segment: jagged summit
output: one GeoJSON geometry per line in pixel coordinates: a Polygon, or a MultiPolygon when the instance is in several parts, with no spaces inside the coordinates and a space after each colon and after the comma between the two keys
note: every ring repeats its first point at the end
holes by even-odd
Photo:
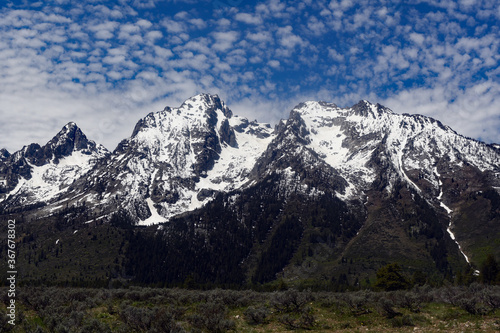
{"type": "Polygon", "coordinates": [[[373,104],[366,100],[362,100],[351,107],[342,108],[333,103],[322,101],[309,101],[300,103],[292,109],[292,112],[299,112],[300,114],[314,116],[314,115],[331,114],[329,115],[335,114],[338,116],[356,115],[365,117],[378,118],[385,114],[395,114],[393,111],[379,104],[373,104]]]}
{"type": "Polygon", "coordinates": [[[362,100],[350,108],[354,114],[361,116],[366,117],[378,118],[384,115],[392,115],[395,113],[388,108],[379,104],[373,104],[366,100],[362,100]]]}
{"type": "Polygon", "coordinates": [[[202,123],[207,123],[210,127],[218,123],[218,119],[221,121],[226,118],[228,119],[232,117],[232,112],[217,95],[201,94],[190,98],[185,101],[178,107],[174,108],[167,106],[162,111],[152,112],[138,122],[135,127],[131,137],[135,137],[140,132],[149,128],[162,128],[168,131],[168,126],[182,126],[186,125],[198,126],[202,123]]]}
{"type": "Polygon", "coordinates": [[[98,155],[105,155],[108,151],[101,145],[97,145],[93,140],[88,140],[86,136],[78,126],[73,122],[71,122],[66,125],[48,142],[43,147],[36,143],[31,144],[22,148],[21,155],[25,158],[32,164],[36,166],[41,166],[49,163],[53,163],[57,164],[62,159],[71,155],[76,152],[87,155],[97,154],[98,155]]]}
{"type": "Polygon", "coordinates": [[[418,168],[433,185],[438,183],[431,169],[443,159],[448,159],[452,162],[460,161],[471,164],[482,170],[498,170],[499,156],[489,145],[465,138],[459,135],[449,127],[434,119],[419,115],[397,114],[378,104],[372,104],[363,100],[350,108],[341,109],[331,104],[322,104],[315,102],[305,103],[293,109],[301,118],[294,123],[303,122],[299,137],[331,166],[344,172],[348,178],[351,173],[353,181],[361,175],[366,175],[366,186],[373,182],[377,174],[369,166],[374,157],[383,148],[385,158],[389,158],[392,165],[403,179],[412,184],[406,173],[418,168]]]}
{"type": "Polygon", "coordinates": [[[84,154],[92,154],[92,152],[103,149],[100,145],[98,146],[93,140],[88,140],[86,136],[78,126],[74,122],[70,122],[64,126],[58,134],[51,140],[45,146],[51,149],[56,160],[58,160],[69,155],[78,150],[84,154]]]}
{"type": "Polygon", "coordinates": [[[0,160],[4,160],[11,156],[11,155],[7,149],[3,148],[1,149],[0,150],[0,160]]]}
{"type": "MultiPolygon", "coordinates": [[[[305,167],[328,171],[333,182],[325,182],[338,189],[337,195],[342,198],[358,198],[379,178],[380,170],[374,166],[385,160],[389,171],[384,176],[389,190],[400,178],[417,190],[424,188],[433,193],[439,193],[439,178],[433,170],[445,158],[453,162],[462,161],[482,169],[498,170],[498,153],[492,147],[461,137],[450,128],[431,118],[419,115],[397,114],[384,106],[363,100],[349,108],[341,108],[333,103],[310,101],[299,104],[291,110],[288,120],[281,122],[273,131],[269,126],[235,116],[218,95],[200,94],[186,100],[178,107],[166,107],[161,111],[150,113],[138,121],[130,138],[121,142],[103,169],[87,176],[85,188],[91,188],[104,183],[114,184],[112,193],[123,197],[133,215],[144,221],[151,212],[151,205],[147,208],[130,208],[140,206],[149,198],[160,208],[158,214],[168,217],[199,206],[218,192],[231,190],[256,181],[264,175],[293,166],[298,169],[305,167]],[[420,178],[417,182],[412,178],[413,170],[419,170],[420,178]],[[424,178],[430,185],[422,184],[424,178]]],[[[32,167],[56,164],[68,157],[86,155],[96,160],[109,154],[102,147],[89,140],[74,122],[70,122],[43,147],[33,143],[11,157],[6,151],[2,160],[16,160],[21,178],[30,179],[32,167]]]]}
{"type": "Polygon", "coordinates": [[[216,95],[201,94],[184,101],[181,106],[174,108],[167,107],[162,111],[151,113],[138,122],[127,145],[146,154],[156,162],[168,161],[172,168],[186,176],[191,172],[198,176],[212,168],[220,153],[222,144],[236,145],[234,130],[228,126],[228,120],[233,114],[216,95]]]}
{"type": "Polygon", "coordinates": [[[211,94],[203,93],[192,97],[183,102],[180,108],[187,107],[187,109],[191,109],[203,111],[209,113],[214,110],[218,109],[222,111],[225,117],[231,118],[232,112],[225,104],[217,94],[211,94]]]}

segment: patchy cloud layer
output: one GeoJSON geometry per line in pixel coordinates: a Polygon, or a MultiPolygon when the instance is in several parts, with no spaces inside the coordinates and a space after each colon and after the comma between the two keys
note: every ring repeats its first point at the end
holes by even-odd
{"type": "Polygon", "coordinates": [[[0,146],[14,151],[31,142],[44,143],[68,121],[76,121],[90,137],[112,149],[122,139],[130,135],[135,121],[149,112],[162,109],[166,105],[176,106],[183,100],[199,92],[219,93],[236,114],[270,122],[283,118],[296,103],[306,100],[324,100],[348,107],[362,98],[383,104],[397,112],[420,113],[435,117],[463,134],[490,142],[500,142],[499,20],[500,8],[496,1],[378,1],[356,0],[328,1],[281,1],[245,2],[238,0],[190,1],[119,0],[115,1],[95,1],[52,0],[40,2],[6,1],[0,9],[0,146]]]}

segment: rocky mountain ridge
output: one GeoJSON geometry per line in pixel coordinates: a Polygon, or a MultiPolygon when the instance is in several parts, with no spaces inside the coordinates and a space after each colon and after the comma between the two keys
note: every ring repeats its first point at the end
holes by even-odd
{"type": "MultiPolygon", "coordinates": [[[[151,113],[138,122],[130,138],[123,140],[112,153],[88,139],[75,124],[71,123],[43,147],[33,144],[13,154],[3,150],[0,155],[1,207],[4,214],[21,211],[35,219],[49,219],[68,207],[85,207],[85,225],[126,219],[128,223],[145,226],[160,224],[168,244],[177,244],[184,252],[168,247],[155,264],[161,267],[165,257],[190,257],[219,262],[210,278],[221,279],[218,269],[230,270],[233,279],[245,279],[260,283],[270,281],[278,276],[292,280],[325,274],[339,277],[348,272],[342,264],[347,256],[356,263],[348,270],[373,274],[382,263],[394,260],[431,273],[434,268],[446,276],[462,266],[480,262],[486,250],[496,253],[500,250],[494,239],[499,239],[500,205],[500,151],[497,145],[490,145],[462,136],[435,119],[418,115],[398,114],[380,105],[362,101],[349,108],[341,108],[331,103],[311,101],[299,104],[275,128],[235,116],[217,95],[201,94],[186,100],[181,106],[151,113]],[[231,243],[236,256],[223,264],[215,259],[220,250],[231,243]],[[219,237],[227,243],[211,243],[212,237],[219,237]]],[[[145,256],[134,255],[132,274],[138,276],[145,256]]],[[[193,269],[162,277],[173,280],[193,273],[200,262],[192,262],[193,269]]],[[[141,276],[144,281],[154,279],[150,276],[141,276]]]]}

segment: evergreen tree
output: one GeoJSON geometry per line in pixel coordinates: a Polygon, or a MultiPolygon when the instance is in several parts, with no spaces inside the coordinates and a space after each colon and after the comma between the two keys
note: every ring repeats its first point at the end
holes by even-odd
{"type": "Polygon", "coordinates": [[[481,268],[480,276],[480,280],[482,283],[489,284],[500,284],[500,268],[498,262],[497,262],[492,254],[489,254],[486,259],[481,268]]]}
{"type": "Polygon", "coordinates": [[[377,273],[377,279],[374,285],[375,288],[379,290],[390,291],[405,289],[409,288],[409,283],[405,277],[401,273],[401,268],[398,263],[393,263],[385,266],[379,269],[377,273]]]}

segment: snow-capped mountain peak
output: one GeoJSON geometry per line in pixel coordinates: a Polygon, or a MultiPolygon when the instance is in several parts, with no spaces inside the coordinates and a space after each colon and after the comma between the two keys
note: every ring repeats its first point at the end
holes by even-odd
{"type": "MultiPolygon", "coordinates": [[[[200,207],[220,191],[227,191],[241,187],[248,179],[248,175],[258,156],[265,150],[273,132],[269,125],[255,123],[233,115],[231,111],[217,95],[200,94],[185,101],[178,107],[166,107],[161,111],[150,113],[138,122],[130,138],[121,142],[106,165],[99,172],[109,185],[110,193],[109,198],[122,198],[124,207],[143,224],[159,222],[158,215],[165,219],[185,211],[200,207]]],[[[89,175],[87,182],[94,185],[98,183],[97,177],[89,175]]],[[[94,197],[94,201],[101,200],[94,197]]]]}
{"type": "MultiPolygon", "coordinates": [[[[287,123],[279,126],[279,131],[271,149],[285,151],[287,155],[302,151],[308,154],[315,152],[307,158],[311,164],[325,163],[347,181],[348,185],[345,191],[339,186],[338,196],[344,198],[359,197],[380,175],[380,163],[385,163],[387,183],[389,192],[397,180],[401,179],[417,191],[421,190],[423,184],[418,184],[413,175],[419,170],[420,177],[432,184],[433,192],[439,193],[439,179],[432,170],[445,159],[455,162],[472,164],[480,170],[498,170],[498,153],[493,147],[461,136],[437,120],[421,115],[397,114],[384,106],[363,100],[350,108],[341,108],[332,103],[310,101],[298,104],[291,112],[287,123]]],[[[268,153],[267,156],[280,156],[276,153],[268,153]]],[[[273,164],[272,160],[266,160],[265,164],[273,164]]]]}
{"type": "Polygon", "coordinates": [[[0,189],[0,201],[8,200],[10,206],[35,204],[49,202],[66,191],[69,185],[93,168],[98,161],[110,154],[104,147],[88,139],[78,126],[71,121],[61,129],[59,133],[50,140],[46,145],[30,144],[12,155],[6,156],[0,163],[0,177],[5,180],[0,189]]]}
{"type": "Polygon", "coordinates": [[[86,155],[93,155],[91,154],[103,155],[107,153],[106,149],[102,145],[98,144],[91,140],[88,140],[86,136],[78,126],[74,122],[70,122],[64,126],[58,134],[46,145],[52,149],[55,159],[57,160],[63,157],[71,155],[74,152],[80,152],[86,155]]]}
{"type": "Polygon", "coordinates": [[[228,119],[233,115],[217,95],[201,94],[193,97],[185,101],[180,107],[174,108],[167,107],[162,111],[151,113],[138,122],[129,141],[128,145],[148,156],[152,161],[166,163],[184,177],[199,176],[211,169],[221,150],[221,144],[226,143],[234,145],[234,131],[228,127],[228,119]]]}

